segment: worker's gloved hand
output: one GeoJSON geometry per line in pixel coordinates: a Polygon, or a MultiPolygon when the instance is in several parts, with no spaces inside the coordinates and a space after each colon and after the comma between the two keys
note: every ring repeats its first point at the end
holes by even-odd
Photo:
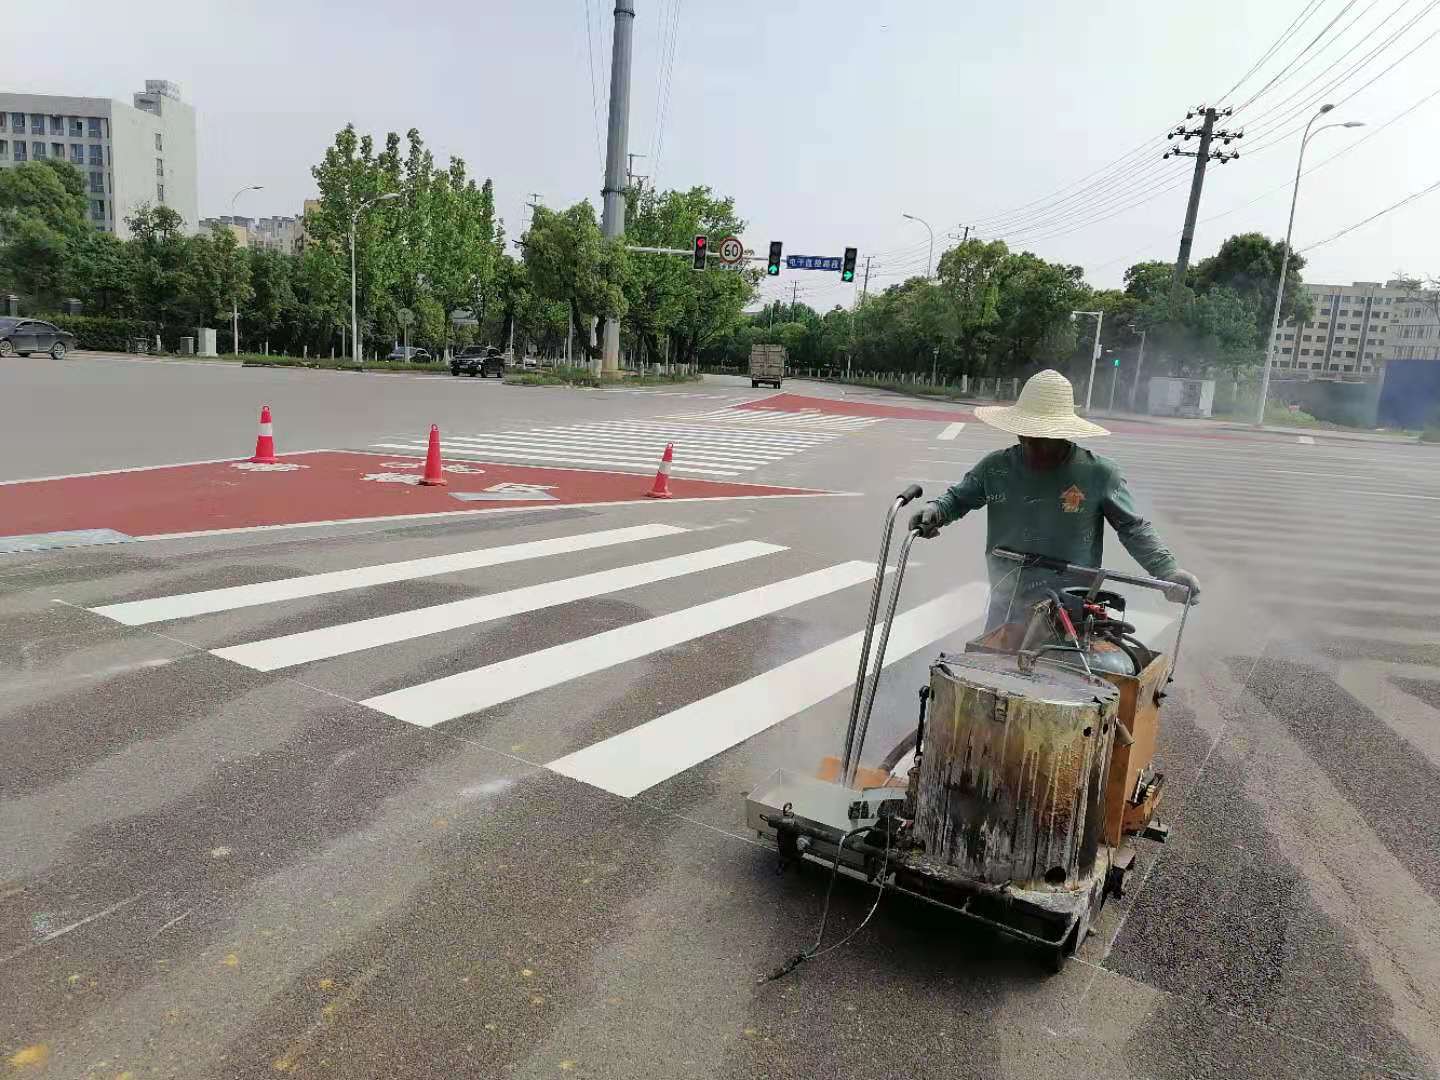
{"type": "Polygon", "coordinates": [[[1195,575],[1183,569],[1177,569],[1165,576],[1164,580],[1174,583],[1175,587],[1165,590],[1165,595],[1168,600],[1177,603],[1184,603],[1186,599],[1185,586],[1190,589],[1189,597],[1191,605],[1197,603],[1200,593],[1200,583],[1195,575]]]}
{"type": "Polygon", "coordinates": [[[932,502],[913,514],[910,520],[909,529],[919,533],[921,537],[926,539],[935,538],[943,524],[940,518],[938,509],[932,502]]]}

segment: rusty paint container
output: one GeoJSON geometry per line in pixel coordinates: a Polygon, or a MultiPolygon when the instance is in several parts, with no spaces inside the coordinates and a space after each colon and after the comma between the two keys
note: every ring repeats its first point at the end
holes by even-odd
{"type": "Polygon", "coordinates": [[[969,653],[943,656],[931,667],[931,706],[914,794],[916,838],[924,845],[923,861],[930,871],[957,881],[1045,892],[1083,890],[1106,866],[1096,864],[1102,837],[1105,794],[1119,694],[1112,684],[1042,662],[1026,672],[1019,669],[1015,656],[969,653]]]}

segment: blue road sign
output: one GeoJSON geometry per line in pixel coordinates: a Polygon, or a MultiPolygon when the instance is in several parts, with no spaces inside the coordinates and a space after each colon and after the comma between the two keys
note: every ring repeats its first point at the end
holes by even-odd
{"type": "Polygon", "coordinates": [[[787,268],[792,270],[801,269],[839,272],[842,268],[842,257],[827,257],[790,255],[786,257],[787,268]]]}

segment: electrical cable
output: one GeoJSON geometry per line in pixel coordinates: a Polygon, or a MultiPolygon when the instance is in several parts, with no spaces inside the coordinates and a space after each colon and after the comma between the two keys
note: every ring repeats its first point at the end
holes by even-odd
{"type": "Polygon", "coordinates": [[[865,916],[849,934],[824,949],[820,948],[823,939],[835,883],[845,844],[854,834],[873,829],[877,826],[858,826],[845,833],[837,846],[825,897],[819,929],[815,943],[807,950],[797,954],[766,976],[761,977],[758,982],[762,984],[780,979],[806,961],[817,959],[845,945],[864,929],[877,910],[885,888],[891,844],[891,834],[888,828],[883,829],[886,840],[881,870],[877,879],[878,885],[874,902],[865,916]]]}
{"type": "Polygon", "coordinates": [[[598,98],[595,76],[594,50],[591,15],[592,7],[592,0],[581,0],[585,8],[584,14],[587,37],[587,59],[589,63],[590,85],[592,97],[592,119],[594,123],[594,129],[597,155],[600,159],[602,171],[604,158],[600,141],[598,98]]]}
{"type": "Polygon", "coordinates": [[[1300,26],[1324,0],[1310,0],[1282,34],[1234,85],[1214,100],[1222,102],[1229,97],[1248,79],[1263,66],[1266,61],[1297,31],[1300,26]]]}
{"type": "Polygon", "coordinates": [[[1386,215],[1440,188],[1440,180],[1429,186],[1411,194],[1388,207],[1362,220],[1351,225],[1324,239],[1296,249],[1300,253],[1306,252],[1329,243],[1386,215]]]}
{"type": "MultiPolygon", "coordinates": [[[[1284,110],[1285,115],[1263,123],[1260,131],[1251,133],[1270,136],[1279,128],[1309,111],[1310,107],[1341,86],[1370,63],[1373,59],[1392,45],[1421,19],[1440,4],[1440,0],[1431,0],[1428,5],[1344,72],[1293,106],[1284,110]]],[[[1435,36],[1434,31],[1418,44],[1365,83],[1333,104],[1339,106],[1382,77],[1435,36]]],[[[1246,153],[1253,154],[1285,138],[1304,125],[1300,124],[1258,147],[1251,147],[1246,153]]],[[[1325,71],[1327,72],[1338,65],[1339,61],[1325,71]]],[[[1306,86],[1316,81],[1312,79],[1306,86]]]]}
{"type": "MultiPolygon", "coordinates": [[[[1299,60],[1315,46],[1320,40],[1359,0],[1347,0],[1345,5],[1336,16],[1275,75],[1241,105],[1234,107],[1233,112],[1237,113],[1252,104],[1286,74],[1294,65],[1299,60]]],[[[1372,0],[1371,7],[1379,0],[1372,0]]]]}
{"type": "MultiPolygon", "coordinates": [[[[1440,95],[1440,89],[1436,89],[1415,102],[1400,113],[1375,128],[1359,139],[1313,165],[1301,173],[1302,179],[1340,157],[1346,155],[1436,97],[1440,95]]],[[[1199,220],[1200,223],[1208,222],[1237,212],[1274,195],[1292,189],[1292,181],[1288,180],[1262,194],[1229,209],[1199,220]]]]}
{"type": "Polygon", "coordinates": [[[658,178],[664,147],[665,126],[668,115],[673,85],[673,76],[674,64],[678,46],[678,32],[681,7],[684,0],[672,0],[672,16],[670,32],[670,47],[666,64],[664,101],[660,115],[657,147],[653,171],[653,175],[658,178]]]}
{"type": "MultiPolygon", "coordinates": [[[[1252,125],[1263,122],[1283,109],[1286,103],[1292,100],[1316,81],[1341,64],[1412,0],[1399,0],[1397,7],[1382,18],[1341,54],[1286,97],[1266,106],[1256,115],[1248,118],[1247,123],[1252,125]]],[[[1297,76],[1313,63],[1323,58],[1331,47],[1342,40],[1348,32],[1375,7],[1379,0],[1371,0],[1370,4],[1359,13],[1322,48],[1291,73],[1291,77],[1297,76]]]]}

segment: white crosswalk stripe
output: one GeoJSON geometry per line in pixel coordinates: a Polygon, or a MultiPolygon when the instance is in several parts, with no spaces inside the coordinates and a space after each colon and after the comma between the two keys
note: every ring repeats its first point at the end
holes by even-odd
{"type": "MultiPolygon", "coordinates": [[[[549,769],[629,798],[768,729],[853,684],[863,634],[856,633],[728,689],[549,763],[549,769]]],[[[981,583],[972,583],[896,617],[888,644],[886,666],[980,619],[989,589],[981,583]]]]}
{"type": "Polygon", "coordinates": [[[689,554],[563,579],[502,592],[216,650],[213,654],[258,670],[269,671],[473,625],[711,569],[786,550],[783,546],[753,541],[746,541],[689,554]]]}
{"type": "Polygon", "coordinates": [[[471,713],[770,614],[873,578],[875,564],[853,561],[767,585],[553,647],[366,699],[361,704],[418,726],[427,727],[471,713]]]}
{"type": "MultiPolygon", "coordinates": [[[[766,581],[769,556],[787,551],[784,546],[750,539],[653,559],[633,559],[626,544],[688,536],[686,528],[644,525],[509,544],[452,554],[317,573],[273,581],[96,606],[90,610],[131,626],[260,607],[289,619],[288,602],[404,581],[591,550],[612,567],[370,618],[326,624],[323,606],[300,610],[321,625],[299,632],[212,648],[213,656],[263,672],[283,671],[303,664],[320,665],[421,638],[457,631],[726,567],[761,576],[761,582],[666,613],[469,669],[406,684],[402,669],[413,652],[372,653],[363,664],[335,668],[351,678],[375,679],[374,669],[401,657],[400,688],[376,694],[368,690],[352,692],[364,705],[418,727],[433,727],[552,688],[868,583],[875,564],[852,560],[766,581]]],[[[549,768],[622,795],[632,795],[706,761],[845,689],[853,681],[858,632],[654,719],[639,717],[637,728],[552,762],[549,768]]],[[[897,616],[888,658],[895,661],[980,619],[987,586],[975,582],[897,616]]]]}
{"type": "Polygon", "coordinates": [[[776,429],[781,428],[798,431],[848,432],[862,429],[879,422],[881,418],[825,413],[816,409],[786,410],[730,406],[721,409],[698,413],[678,414],[670,419],[700,421],[715,424],[728,424],[776,429]]]}
{"type": "MultiPolygon", "coordinates": [[[[706,421],[694,418],[617,419],[585,424],[478,434],[447,434],[442,442],[445,457],[646,471],[654,470],[667,442],[675,446],[672,473],[702,477],[736,477],[839,438],[853,428],[797,428],[767,421],[706,421]]],[[[373,444],[374,448],[420,455],[427,449],[424,438],[389,440],[373,444]]]]}
{"type": "Polygon", "coordinates": [[[144,625],[156,622],[277,602],[444,574],[581,551],[686,532],[684,528],[656,524],[615,529],[358,568],[102,606],[89,610],[127,625],[144,625]]]}

